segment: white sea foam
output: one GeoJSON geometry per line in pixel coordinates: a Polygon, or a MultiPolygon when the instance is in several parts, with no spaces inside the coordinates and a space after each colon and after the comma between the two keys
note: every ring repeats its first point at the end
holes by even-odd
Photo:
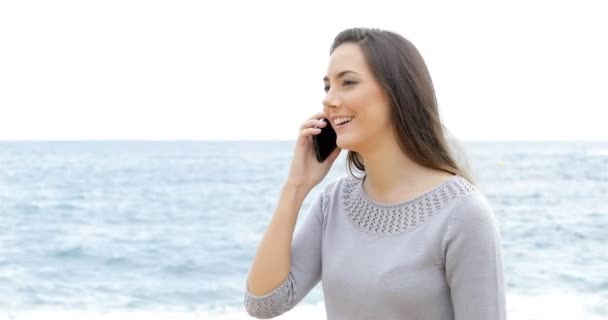
{"type": "MultiPolygon", "coordinates": [[[[560,320],[582,319],[591,320],[606,319],[608,307],[600,307],[607,302],[598,295],[564,294],[556,293],[541,295],[507,295],[507,318],[511,320],[541,320],[545,319],[560,320]]],[[[252,319],[243,309],[231,308],[226,308],[221,311],[198,311],[194,312],[178,311],[174,312],[164,311],[123,311],[115,312],[67,311],[57,310],[16,312],[0,314],[0,319],[21,320],[49,319],[78,320],[88,319],[93,320],[130,320],[135,319],[158,320],[174,319],[187,320],[196,319],[229,320],[252,319]]],[[[324,302],[316,304],[303,304],[274,319],[283,320],[325,319],[325,313],[324,302]]]]}
{"type": "Polygon", "coordinates": [[[595,149],[588,151],[588,154],[593,155],[608,156],[608,149],[595,149]]]}
{"type": "Polygon", "coordinates": [[[599,310],[600,306],[606,305],[606,301],[598,295],[586,294],[573,294],[551,293],[553,294],[533,295],[509,295],[507,298],[508,318],[514,320],[569,319],[582,319],[593,320],[606,319],[608,309],[599,310]]]}
{"type": "MultiPolygon", "coordinates": [[[[75,320],[131,320],[135,319],[158,320],[196,320],[200,319],[213,320],[230,320],[253,319],[242,309],[236,309],[230,308],[223,311],[197,311],[193,312],[179,311],[131,311],[103,312],[72,310],[50,310],[1,313],[0,320],[27,320],[50,319],[75,320]]],[[[324,305],[321,303],[317,305],[299,305],[283,315],[275,318],[281,320],[321,319],[325,319],[325,314],[324,305]]]]}

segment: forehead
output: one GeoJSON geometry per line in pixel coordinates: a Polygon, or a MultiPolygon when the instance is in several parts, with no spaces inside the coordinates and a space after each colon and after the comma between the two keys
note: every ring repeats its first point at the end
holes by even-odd
{"type": "Polygon", "coordinates": [[[335,77],[340,72],[346,70],[351,70],[361,74],[368,74],[368,68],[366,60],[362,50],[356,43],[343,43],[334,50],[330,57],[326,75],[330,78],[335,77]]]}

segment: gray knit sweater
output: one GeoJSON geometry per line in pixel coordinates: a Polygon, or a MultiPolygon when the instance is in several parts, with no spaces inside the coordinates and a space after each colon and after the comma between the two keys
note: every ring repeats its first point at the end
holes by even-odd
{"type": "Polygon", "coordinates": [[[258,318],[271,318],[287,312],[303,299],[321,279],[327,320],[381,319],[476,320],[505,319],[505,295],[500,234],[494,214],[485,196],[462,176],[453,176],[430,191],[413,199],[395,204],[377,203],[364,192],[361,180],[345,177],[331,182],[313,202],[310,210],[295,233],[292,243],[290,272],[283,283],[273,291],[263,296],[253,296],[245,285],[244,305],[251,316],[258,318]]]}

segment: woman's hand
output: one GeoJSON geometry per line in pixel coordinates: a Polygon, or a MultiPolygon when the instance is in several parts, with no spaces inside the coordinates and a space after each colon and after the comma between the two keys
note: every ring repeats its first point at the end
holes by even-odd
{"type": "Polygon", "coordinates": [[[308,119],[301,125],[299,135],[296,143],[293,157],[287,183],[290,184],[305,187],[311,189],[319,183],[325,177],[334,161],[339,155],[341,150],[337,147],[324,162],[319,163],[316,157],[312,137],[320,133],[322,128],[331,124],[319,120],[325,117],[324,112],[319,112],[308,119]]]}

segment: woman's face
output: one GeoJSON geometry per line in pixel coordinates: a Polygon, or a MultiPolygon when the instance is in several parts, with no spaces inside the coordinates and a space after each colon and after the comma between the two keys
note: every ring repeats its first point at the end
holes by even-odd
{"type": "Polygon", "coordinates": [[[337,144],[339,148],[359,152],[370,147],[380,139],[392,134],[390,118],[390,103],[368,65],[362,50],[356,43],[344,43],[336,48],[330,58],[327,74],[324,80],[327,95],[323,100],[324,111],[337,135],[337,144]],[[348,117],[351,121],[344,124],[339,124],[345,119],[341,117],[348,117]]]}

